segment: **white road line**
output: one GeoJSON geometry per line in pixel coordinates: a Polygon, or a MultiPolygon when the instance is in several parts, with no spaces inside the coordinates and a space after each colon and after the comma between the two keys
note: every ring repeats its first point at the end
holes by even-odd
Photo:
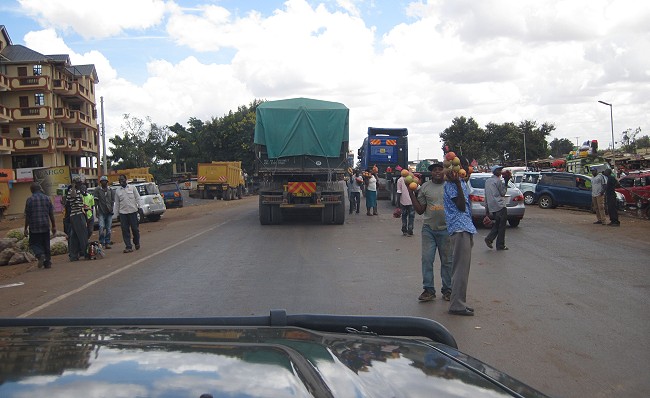
{"type": "Polygon", "coordinates": [[[227,221],[206,229],[180,241],[162,250],[144,257],[138,260],[112,272],[85,284],[78,288],[59,296],[52,300],[30,310],[16,317],[18,318],[23,318],[28,317],[37,312],[42,310],[67,298],[88,288],[117,274],[130,268],[149,259],[165,252],[175,247],[226,224],[228,221],[227,221]]]}

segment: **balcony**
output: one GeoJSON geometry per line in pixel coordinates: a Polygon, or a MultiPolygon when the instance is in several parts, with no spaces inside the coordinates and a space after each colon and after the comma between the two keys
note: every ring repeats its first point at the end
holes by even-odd
{"type": "Polygon", "coordinates": [[[8,91],[10,88],[9,78],[3,74],[1,72],[0,75],[0,91],[8,91]]]}
{"type": "Polygon", "coordinates": [[[90,127],[95,128],[96,126],[94,125],[90,116],[78,110],[69,110],[69,118],[66,120],[62,120],[62,123],[67,127],[90,127]]]}
{"type": "Polygon", "coordinates": [[[47,90],[48,88],[49,76],[28,76],[26,77],[14,77],[10,79],[10,88],[12,91],[35,90],[47,90]]]}
{"type": "MultiPolygon", "coordinates": [[[[81,155],[84,154],[88,154],[97,155],[97,149],[96,145],[91,142],[82,139],[74,138],[58,138],[56,139],[67,140],[69,144],[67,147],[63,147],[63,142],[61,142],[61,150],[66,153],[72,153],[81,155]]],[[[57,141],[57,147],[59,142],[57,141]]]]}
{"type": "Polygon", "coordinates": [[[12,120],[11,113],[9,109],[0,104],[0,123],[6,123],[11,121],[12,120]]]}
{"type": "Polygon", "coordinates": [[[12,111],[13,121],[52,121],[52,108],[47,106],[38,106],[36,107],[18,108],[14,108],[12,111]]]}
{"type": "Polygon", "coordinates": [[[63,137],[57,137],[59,138],[55,138],[55,148],[58,150],[65,150],[70,148],[72,144],[70,139],[63,137]]]}
{"type": "Polygon", "coordinates": [[[13,145],[13,140],[8,138],[2,137],[0,137],[0,154],[5,155],[10,154],[12,153],[14,148],[13,145]]]}
{"type": "Polygon", "coordinates": [[[84,100],[89,102],[95,104],[94,96],[92,94],[89,89],[88,89],[78,82],[72,82],[59,79],[53,80],[53,89],[55,93],[60,95],[64,97],[73,98],[84,100]]]}
{"type": "Polygon", "coordinates": [[[84,176],[86,180],[96,180],[98,177],[98,171],[96,168],[82,167],[70,167],[70,171],[73,175],[77,174],[81,176],[84,176]]]}
{"type": "Polygon", "coordinates": [[[67,120],[71,118],[70,113],[70,109],[66,107],[59,107],[54,109],[54,118],[57,120],[67,120]]]}
{"type": "Polygon", "coordinates": [[[14,148],[16,152],[45,152],[43,151],[52,152],[53,150],[53,139],[54,138],[50,137],[46,139],[36,138],[19,138],[13,139],[14,143],[14,148]]]}

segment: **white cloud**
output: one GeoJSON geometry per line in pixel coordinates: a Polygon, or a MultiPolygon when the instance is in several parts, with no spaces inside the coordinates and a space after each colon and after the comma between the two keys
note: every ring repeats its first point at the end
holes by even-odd
{"type": "Polygon", "coordinates": [[[149,33],[145,28],[153,26],[166,31],[169,41],[185,54],[173,60],[159,54],[147,60],[147,76],[140,85],[128,80],[118,65],[126,60],[113,57],[109,63],[101,48],[78,55],[52,30],[34,32],[26,37],[27,46],[43,53],[68,52],[76,63],[95,63],[99,74],[98,94],[105,96],[109,134],[119,131],[122,113],[151,117],[157,124],[185,123],[191,116],[204,120],[222,115],[256,99],[276,99],[300,96],[343,102],[351,109],[351,148],[358,148],[368,126],[410,128],[411,146],[420,149],[420,157],[440,157],[439,133],[457,116],[473,117],[480,125],[528,120],[553,123],[557,127],[554,138],[600,139],[604,148],[611,140],[608,109],[596,102],[600,99],[614,103],[615,131],[641,126],[645,135],[650,129],[650,116],[644,111],[650,107],[650,37],[650,5],[630,0],[577,0],[572,2],[436,0],[409,3],[405,10],[408,20],[393,16],[398,23],[378,37],[373,22],[366,20],[364,10],[381,8],[381,1],[328,1],[313,7],[305,0],[278,2],[274,11],[230,10],[215,2],[182,7],[171,1],[129,1],[130,15],[105,10],[105,16],[92,7],[82,7],[81,3],[50,0],[38,13],[36,0],[22,0],[23,7],[39,16],[45,26],[76,30],[84,37],[149,33]],[[63,16],[55,8],[70,11],[73,15],[63,16]],[[89,22],[75,23],[91,14],[89,22]],[[146,6],[154,11],[139,12],[146,6]]]}

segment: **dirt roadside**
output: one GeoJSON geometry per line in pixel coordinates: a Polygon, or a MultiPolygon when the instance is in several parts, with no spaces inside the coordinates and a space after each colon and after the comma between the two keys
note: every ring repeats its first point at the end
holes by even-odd
{"type": "MultiPolygon", "coordinates": [[[[219,200],[194,200],[191,205],[187,205],[181,208],[168,209],[163,216],[162,220],[158,222],[149,222],[144,224],[141,228],[141,233],[148,231],[159,230],[164,229],[166,224],[177,219],[192,219],[199,218],[207,212],[227,206],[233,203],[219,200]]],[[[0,284],[4,281],[32,271],[37,270],[37,262],[0,266],[0,284]]],[[[22,230],[25,222],[23,216],[13,216],[4,218],[0,222],[0,237],[4,238],[9,230],[18,228],[22,230]]],[[[113,225],[112,238],[116,245],[115,249],[110,250],[121,250],[123,241],[119,224],[113,225]]],[[[56,268],[57,264],[68,262],[68,255],[52,256],[53,268],[56,268]]],[[[61,230],[63,226],[62,214],[58,212],[55,216],[57,229],[61,230]]],[[[90,239],[97,240],[99,232],[95,231],[90,239]]],[[[253,197],[247,197],[243,200],[253,200],[253,197]]]]}

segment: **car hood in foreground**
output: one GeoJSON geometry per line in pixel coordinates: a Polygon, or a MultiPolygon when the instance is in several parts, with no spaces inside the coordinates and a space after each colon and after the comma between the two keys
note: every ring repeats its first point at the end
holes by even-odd
{"type": "Polygon", "coordinates": [[[198,397],[205,393],[218,397],[481,397],[521,396],[539,397],[543,395],[500,372],[446,345],[423,340],[318,332],[295,327],[237,327],[185,326],[147,327],[121,326],[23,327],[0,328],[0,352],[1,364],[0,397],[48,396],[65,397],[198,397]]]}

